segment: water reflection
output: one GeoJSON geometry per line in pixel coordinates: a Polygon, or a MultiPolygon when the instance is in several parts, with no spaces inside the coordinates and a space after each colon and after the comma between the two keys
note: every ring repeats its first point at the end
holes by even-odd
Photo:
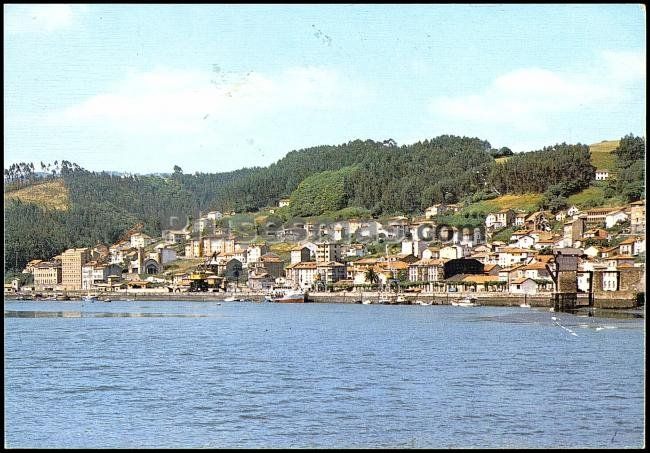
{"type": "Polygon", "coordinates": [[[153,318],[162,317],[176,317],[189,318],[210,317],[221,316],[215,315],[191,313],[186,314],[172,313],[151,313],[121,312],[91,312],[69,311],[46,311],[24,310],[15,311],[9,310],[5,310],[4,315],[5,318],[54,318],[58,317],[67,318],[86,318],[123,317],[132,318],[149,317],[153,318]]]}

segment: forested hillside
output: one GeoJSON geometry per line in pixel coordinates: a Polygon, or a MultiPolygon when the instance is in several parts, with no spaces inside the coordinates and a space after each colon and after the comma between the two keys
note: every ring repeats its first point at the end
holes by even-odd
{"type": "MultiPolygon", "coordinates": [[[[183,226],[187,217],[210,210],[249,212],[276,205],[280,198],[291,198],[290,214],[297,216],[310,216],[347,208],[361,208],[376,216],[390,214],[418,214],[432,204],[442,202],[479,202],[508,194],[543,193],[543,206],[559,206],[570,195],[588,186],[594,175],[588,146],[560,144],[537,151],[512,155],[504,162],[496,164],[495,157],[510,156],[507,147],[496,151],[486,140],[445,135],[409,145],[398,146],[391,139],[383,142],[357,140],[335,146],[322,146],[292,151],[271,166],[246,168],[230,172],[184,174],[180,166],[175,166],[170,176],[118,176],[104,172],[90,172],[67,160],[55,165],[41,163],[42,175],[35,175],[33,165],[15,164],[5,171],[5,269],[22,269],[29,259],[50,257],[66,248],[114,242],[128,229],[141,222],[148,234],[158,236],[162,228],[183,226]],[[67,190],[68,209],[58,211],[29,202],[11,200],[13,193],[42,181],[44,174],[53,181],[63,181],[67,190]]],[[[615,154],[620,177],[609,183],[608,190],[623,192],[630,201],[643,195],[645,143],[641,137],[625,136],[615,154]]]]}

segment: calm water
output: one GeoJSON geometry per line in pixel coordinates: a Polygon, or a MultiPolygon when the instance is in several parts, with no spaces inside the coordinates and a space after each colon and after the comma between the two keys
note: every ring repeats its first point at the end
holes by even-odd
{"type": "Polygon", "coordinates": [[[118,302],[106,303],[5,301],[5,447],[360,447],[640,447],[644,445],[645,320],[589,318],[525,308],[311,304],[180,302],[118,302]]]}

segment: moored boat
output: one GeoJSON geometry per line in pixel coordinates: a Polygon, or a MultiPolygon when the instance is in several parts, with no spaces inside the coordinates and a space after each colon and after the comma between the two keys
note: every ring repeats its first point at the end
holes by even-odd
{"type": "Polygon", "coordinates": [[[273,299],[274,302],[285,303],[304,303],[306,300],[305,293],[301,291],[288,291],[283,295],[279,297],[273,299]]]}
{"type": "Polygon", "coordinates": [[[461,301],[453,302],[452,303],[453,306],[468,307],[475,307],[480,305],[477,300],[476,298],[468,297],[465,298],[460,300],[461,301]]]}

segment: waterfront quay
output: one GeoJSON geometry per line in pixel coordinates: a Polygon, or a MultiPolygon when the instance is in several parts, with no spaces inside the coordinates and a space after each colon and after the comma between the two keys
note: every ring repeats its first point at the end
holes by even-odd
{"type": "MultiPolygon", "coordinates": [[[[307,292],[307,303],[340,303],[347,304],[362,303],[396,305],[411,305],[418,301],[439,305],[450,305],[454,302],[467,298],[473,298],[482,306],[511,306],[516,307],[526,304],[532,307],[550,308],[554,306],[553,293],[531,295],[500,293],[485,294],[472,292],[400,294],[401,299],[397,301],[397,294],[384,292],[370,291],[341,291],[337,292],[307,292]]],[[[233,298],[238,301],[263,302],[267,294],[263,292],[244,291],[238,292],[176,292],[144,290],[140,291],[97,293],[98,298],[108,298],[113,300],[154,301],[222,301],[233,298]]],[[[5,300],[25,299],[46,301],[64,295],[73,300],[89,295],[87,291],[48,292],[44,291],[22,291],[18,293],[5,293],[5,300]]],[[[639,307],[637,299],[630,294],[625,297],[608,298],[604,297],[595,297],[591,306],[595,308],[608,309],[630,309],[639,307]]],[[[576,308],[590,307],[588,296],[577,298],[576,308]]]]}

